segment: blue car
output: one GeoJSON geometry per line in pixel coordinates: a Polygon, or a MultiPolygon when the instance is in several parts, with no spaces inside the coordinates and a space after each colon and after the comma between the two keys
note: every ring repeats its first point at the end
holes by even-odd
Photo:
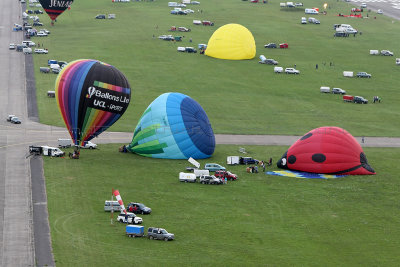
{"type": "Polygon", "coordinates": [[[226,170],[226,168],[218,164],[214,163],[209,163],[205,164],[205,169],[210,171],[213,172],[220,170],[226,170]]]}

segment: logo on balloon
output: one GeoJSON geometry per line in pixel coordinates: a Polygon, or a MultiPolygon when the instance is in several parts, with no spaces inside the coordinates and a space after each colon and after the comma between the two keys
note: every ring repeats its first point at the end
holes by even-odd
{"type": "Polygon", "coordinates": [[[90,98],[95,94],[96,90],[94,87],[89,87],[88,90],[88,94],[85,96],[88,98],[90,98]]]}

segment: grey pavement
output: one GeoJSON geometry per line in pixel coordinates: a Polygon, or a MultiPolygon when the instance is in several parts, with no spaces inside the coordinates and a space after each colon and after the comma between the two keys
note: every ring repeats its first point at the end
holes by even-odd
{"type": "MultiPolygon", "coordinates": [[[[55,264],[51,251],[51,242],[48,223],[46,190],[45,189],[41,158],[35,158],[31,160],[27,158],[29,145],[57,145],[57,138],[69,138],[67,131],[63,128],[49,126],[38,123],[38,119],[35,98],[34,80],[31,57],[8,49],[8,43],[22,43],[22,33],[11,30],[14,23],[22,23],[20,18],[21,10],[19,0],[0,0],[0,61],[1,65],[0,78],[2,85],[0,89],[0,229],[0,266],[51,266],[55,264]],[[5,119],[8,114],[14,114],[22,118],[23,124],[19,125],[8,124],[5,119]]],[[[294,143],[300,136],[254,135],[226,135],[216,134],[216,144],[253,145],[281,145],[288,146],[294,143]]],[[[129,143],[132,138],[132,133],[105,132],[93,141],[98,144],[111,143],[129,143]]],[[[400,138],[372,137],[365,137],[364,147],[400,147],[400,138]]],[[[356,138],[361,144],[361,137],[356,138]]]]}
{"type": "MultiPolygon", "coordinates": [[[[371,10],[371,11],[375,12],[379,9],[383,10],[383,15],[396,19],[396,20],[400,20],[400,0],[353,0],[348,4],[354,5],[359,7],[362,3],[366,3],[367,5],[367,10],[371,10]]],[[[371,15],[370,13],[369,18],[372,19],[376,16],[378,19],[381,14],[371,15]]],[[[363,15],[364,17],[367,15],[363,15]]]]}
{"type": "MultiPolygon", "coordinates": [[[[3,131],[0,135],[0,157],[0,241],[0,266],[34,266],[31,189],[29,160],[25,159],[26,148],[10,146],[7,145],[21,143],[27,140],[26,136],[23,131],[16,135],[13,132],[3,131]]],[[[20,17],[21,11],[20,1],[10,0],[2,0],[0,3],[0,57],[1,63],[0,80],[2,84],[0,88],[0,116],[4,122],[7,114],[14,114],[18,116],[23,120],[27,120],[25,83],[24,54],[7,49],[10,42],[21,43],[22,39],[22,32],[11,32],[15,22],[22,24],[20,17]]],[[[6,129],[8,128],[0,124],[0,129],[6,129]]]]}

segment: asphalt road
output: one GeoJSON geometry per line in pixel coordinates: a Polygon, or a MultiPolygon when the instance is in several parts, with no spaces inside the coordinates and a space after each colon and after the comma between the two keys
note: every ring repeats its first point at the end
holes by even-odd
{"type": "MultiPolygon", "coordinates": [[[[367,4],[367,10],[370,10],[376,13],[378,9],[381,9],[383,12],[383,15],[390,17],[397,20],[400,20],[400,0],[352,0],[350,3],[351,5],[360,6],[362,2],[367,4]]],[[[370,15],[369,16],[372,20],[375,15],[378,19],[382,14],[375,14],[373,15],[374,16],[370,15]]],[[[363,16],[365,17],[364,13],[363,16]]]]}
{"type": "MultiPolygon", "coordinates": [[[[13,23],[22,23],[20,16],[22,9],[18,0],[0,0],[0,56],[1,62],[0,80],[2,84],[0,88],[0,204],[0,255],[0,266],[55,266],[51,250],[51,243],[48,223],[47,202],[41,158],[27,159],[29,145],[48,145],[57,146],[57,138],[69,138],[67,131],[62,128],[48,126],[37,123],[38,119],[36,106],[32,58],[8,49],[8,43],[22,43],[22,32],[12,32],[13,23]],[[24,123],[20,125],[14,125],[6,122],[5,119],[8,114],[14,114],[20,117],[24,123]]],[[[283,145],[288,146],[294,143],[300,136],[254,135],[250,136],[242,135],[216,135],[216,144],[234,144],[239,146],[254,145],[283,145]]],[[[98,144],[109,143],[129,143],[132,137],[132,133],[118,133],[106,132],[93,141],[98,144]]],[[[400,138],[366,137],[362,147],[400,147],[400,138]]],[[[380,5],[386,2],[370,3],[365,0],[370,8],[376,7],[384,10],[385,16],[390,12],[380,5]]],[[[395,16],[400,19],[400,9],[396,9],[395,16]]],[[[356,138],[361,144],[361,137],[356,138]]]]}

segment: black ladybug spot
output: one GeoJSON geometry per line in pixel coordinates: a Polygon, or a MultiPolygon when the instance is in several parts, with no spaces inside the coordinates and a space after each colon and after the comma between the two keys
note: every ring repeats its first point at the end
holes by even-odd
{"type": "Polygon", "coordinates": [[[309,133],[300,138],[300,140],[304,140],[312,136],[314,134],[311,133],[309,133]]]}
{"type": "Polygon", "coordinates": [[[326,160],[326,156],[323,154],[318,153],[313,155],[312,154],[312,159],[314,162],[321,163],[325,161],[326,160]]]}
{"type": "Polygon", "coordinates": [[[290,155],[288,159],[288,163],[293,164],[296,162],[296,157],[294,155],[290,155]]]}

